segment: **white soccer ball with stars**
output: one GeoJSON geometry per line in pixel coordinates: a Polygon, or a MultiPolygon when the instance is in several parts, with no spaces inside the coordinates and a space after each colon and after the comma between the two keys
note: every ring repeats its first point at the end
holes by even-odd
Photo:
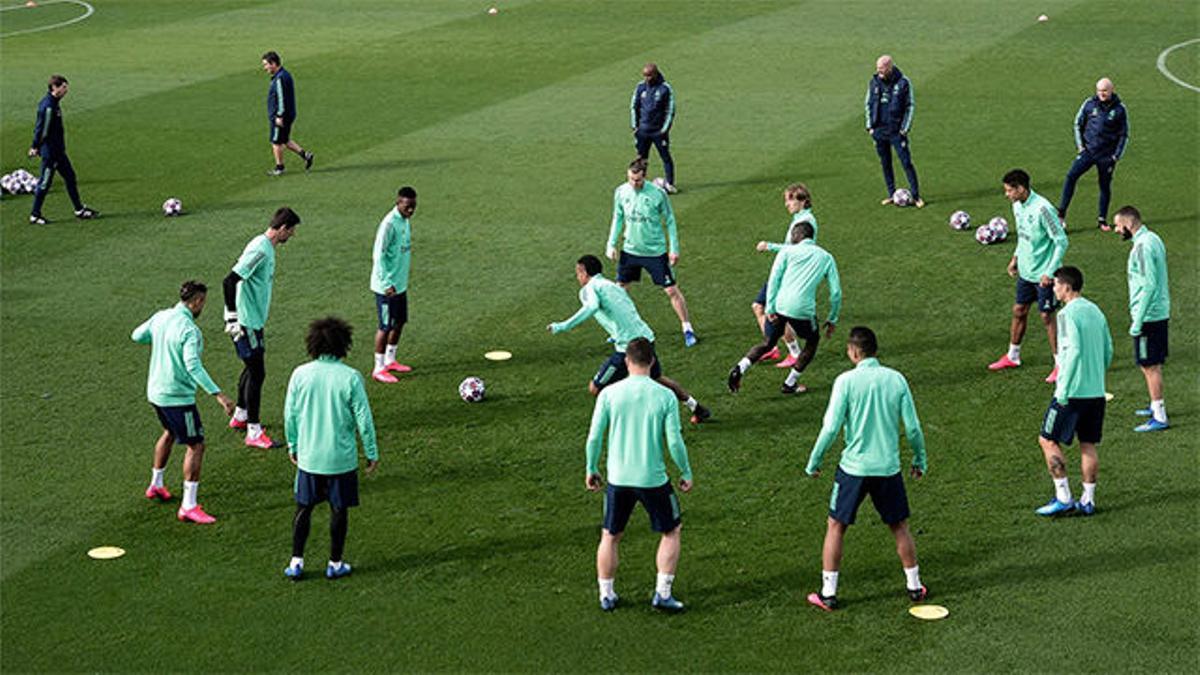
{"type": "Polygon", "coordinates": [[[1006,240],[1008,234],[1009,224],[1005,218],[998,216],[991,219],[988,224],[988,227],[992,229],[996,234],[997,241],[1001,241],[1006,240]]]}
{"type": "Polygon", "coordinates": [[[956,210],[951,216],[949,220],[950,227],[955,230],[965,230],[970,227],[971,221],[969,214],[965,211],[961,210],[956,210]]]}
{"type": "Polygon", "coordinates": [[[475,376],[471,376],[464,379],[459,386],[459,395],[465,402],[472,403],[482,401],[485,395],[485,384],[483,380],[475,376]]]}
{"type": "Polygon", "coordinates": [[[652,180],[652,184],[661,189],[665,191],[667,184],[665,178],[661,177],[657,177],[652,180]]]}
{"type": "Polygon", "coordinates": [[[913,198],[911,192],[903,187],[895,191],[892,196],[892,201],[896,206],[905,207],[913,204],[913,198]]]}
{"type": "Polygon", "coordinates": [[[171,197],[164,201],[162,205],[162,210],[165,216],[171,217],[181,215],[182,211],[182,202],[177,198],[171,197]]]}
{"type": "Polygon", "coordinates": [[[980,225],[975,232],[975,240],[982,245],[989,245],[998,242],[998,236],[995,229],[994,229],[988,225],[980,225]]]}

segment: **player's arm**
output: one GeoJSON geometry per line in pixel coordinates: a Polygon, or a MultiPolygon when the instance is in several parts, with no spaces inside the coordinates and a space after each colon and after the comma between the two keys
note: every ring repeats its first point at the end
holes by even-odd
{"type": "Polygon", "coordinates": [[[135,328],[131,334],[131,340],[140,344],[151,344],[151,336],[150,325],[153,318],[147,320],[135,328]]]}
{"type": "Polygon", "coordinates": [[[392,240],[396,235],[390,222],[385,225],[381,226],[375,239],[372,256],[376,268],[380,270],[383,284],[384,289],[396,287],[395,261],[391,251],[392,240]]]}
{"type": "Polygon", "coordinates": [[[1058,364],[1059,372],[1055,386],[1055,399],[1061,406],[1069,403],[1066,389],[1067,383],[1073,376],[1078,363],[1079,347],[1076,343],[1078,326],[1060,311],[1057,315],[1058,364]]]}
{"type": "Polygon", "coordinates": [[[45,136],[49,131],[50,126],[53,113],[51,106],[47,105],[39,108],[35,124],[32,143],[30,148],[31,155],[36,154],[37,150],[45,140],[45,136]]]}
{"type": "Polygon", "coordinates": [[[1077,152],[1081,153],[1086,149],[1084,144],[1083,133],[1086,122],[1086,110],[1088,105],[1089,99],[1085,99],[1077,112],[1074,122],[1074,136],[1077,152]]]}
{"type": "Polygon", "coordinates": [[[616,259],[616,248],[624,223],[624,212],[619,199],[619,193],[620,187],[614,192],[613,199],[613,206],[612,217],[609,236],[606,246],[606,255],[611,259],[616,259]]]}
{"type": "Polygon", "coordinates": [[[297,386],[295,370],[293,372],[286,391],[284,406],[284,427],[291,461],[295,464],[298,451],[297,443],[299,427],[299,404],[296,390],[297,386]]]}
{"type": "Polygon", "coordinates": [[[867,90],[864,101],[865,121],[865,126],[868,133],[872,132],[871,121],[871,107],[872,81],[869,81],[867,90]]]}
{"type": "Polygon", "coordinates": [[[1127,145],[1129,129],[1128,128],[1128,111],[1122,104],[1122,114],[1120,117],[1121,129],[1117,147],[1114,153],[1113,160],[1118,161],[1122,158],[1127,145]]]}
{"type": "Polygon", "coordinates": [[[904,77],[907,99],[907,104],[905,114],[903,118],[900,132],[903,136],[908,134],[912,123],[915,106],[915,99],[911,82],[907,77],[904,77]]]}
{"type": "Polygon", "coordinates": [[[608,399],[603,390],[596,400],[586,443],[586,478],[589,489],[599,489],[600,481],[593,481],[592,477],[599,477],[599,461],[602,449],[603,437],[607,429],[609,420],[608,399]]]}
{"type": "Polygon", "coordinates": [[[1103,325],[1104,326],[1105,340],[1104,355],[1105,371],[1111,366],[1113,354],[1113,343],[1110,329],[1106,320],[1103,325]]]}
{"type": "Polygon", "coordinates": [[[548,327],[551,333],[555,334],[568,331],[576,327],[581,323],[592,316],[599,310],[600,306],[599,300],[596,293],[591,288],[583,288],[580,295],[582,305],[579,310],[565,321],[552,323],[548,327]]]}
{"type": "Polygon", "coordinates": [[[1048,269],[1052,271],[1062,266],[1062,261],[1069,244],[1067,235],[1054,209],[1047,207],[1042,207],[1040,215],[1041,224],[1053,242],[1053,249],[1048,269]]]}
{"type": "Polygon", "coordinates": [[[201,359],[202,349],[202,339],[198,330],[189,330],[183,341],[183,363],[188,373],[196,384],[212,395],[220,394],[220,389],[212,379],[204,367],[201,359]]]}
{"type": "Polygon", "coordinates": [[[630,125],[632,130],[636,131],[639,120],[638,99],[638,95],[641,85],[639,84],[635,89],[631,98],[630,109],[630,125]]]}
{"type": "Polygon", "coordinates": [[[669,401],[665,432],[668,451],[673,461],[680,471],[680,480],[691,482],[693,478],[686,446],[681,433],[681,420],[678,403],[672,395],[669,401]]]}
{"type": "Polygon", "coordinates": [[[369,402],[361,374],[356,373],[351,385],[350,400],[350,405],[362,443],[364,454],[368,461],[368,471],[373,470],[379,459],[376,431],[369,402]]]}
{"type": "Polygon", "coordinates": [[[675,112],[675,96],[672,88],[669,84],[663,83],[667,93],[665,104],[659,105],[665,105],[667,109],[663,125],[659,131],[659,135],[668,133],[673,123],[675,112]]]}
{"type": "Polygon", "coordinates": [[[276,117],[281,118],[285,117],[286,113],[286,108],[283,87],[283,78],[276,78],[275,84],[276,102],[276,117]]]}
{"type": "Polygon", "coordinates": [[[669,255],[673,256],[672,265],[678,259],[680,251],[680,245],[677,228],[677,224],[673,209],[665,191],[661,191],[661,212],[666,224],[668,237],[669,255]]]}
{"type": "Polygon", "coordinates": [[[901,401],[901,415],[908,443],[913,452],[913,459],[912,468],[924,475],[927,469],[927,460],[925,440],[910,389],[906,380],[901,401]]]}
{"type": "Polygon", "coordinates": [[[841,431],[848,406],[843,381],[840,377],[835,380],[821,430],[811,452],[805,471],[809,475],[815,477],[819,474],[822,461],[825,453],[841,431]]]}
{"type": "Polygon", "coordinates": [[[840,283],[840,278],[835,260],[830,255],[827,276],[830,306],[829,317],[826,323],[830,325],[836,325],[839,319],[842,302],[842,289],[840,283]]]}
{"type": "Polygon", "coordinates": [[[244,331],[241,327],[236,307],[237,284],[243,280],[235,268],[223,280],[222,284],[224,305],[223,310],[224,332],[236,341],[244,335],[244,331]]]}
{"type": "Polygon", "coordinates": [[[787,265],[786,260],[782,252],[776,254],[769,277],[768,276],[766,303],[764,307],[765,311],[768,316],[772,316],[777,313],[776,306],[776,301],[780,290],[782,279],[786,270],[787,265]]]}
{"type": "Polygon", "coordinates": [[[1131,324],[1129,334],[1135,337],[1142,333],[1145,317],[1148,312],[1151,296],[1151,290],[1155,288],[1158,281],[1154,274],[1154,255],[1146,257],[1146,247],[1142,244],[1135,244],[1132,253],[1138,259],[1139,267],[1142,271],[1143,278],[1131,295],[1131,304],[1133,308],[1131,324]]]}

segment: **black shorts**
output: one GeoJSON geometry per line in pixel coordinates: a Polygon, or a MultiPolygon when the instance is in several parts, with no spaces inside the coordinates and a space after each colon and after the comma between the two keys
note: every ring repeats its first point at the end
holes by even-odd
{"type": "Polygon", "coordinates": [[[1143,323],[1141,335],[1133,338],[1134,357],[1138,366],[1151,366],[1163,364],[1168,356],[1168,319],[1157,321],[1143,323]]]}
{"type": "Polygon", "coordinates": [[[676,284],[667,254],[656,256],[640,256],[627,253],[622,251],[619,258],[617,280],[620,284],[640,281],[642,268],[649,273],[654,283],[660,287],[667,288],[676,284]]]}
{"type": "MultiPolygon", "coordinates": [[[[592,379],[593,383],[598,390],[628,377],[628,371],[625,361],[625,353],[617,351],[610,355],[602,364],[592,379]]],[[[662,374],[661,365],[654,349],[653,343],[651,343],[654,359],[650,373],[651,378],[657,380],[662,374]]]]}
{"type": "Polygon", "coordinates": [[[764,283],[758,293],[755,300],[755,304],[760,305],[765,307],[766,303],[766,299],[768,287],[768,283],[764,283]]]}
{"type": "Polygon", "coordinates": [[[359,505],[358,492],[358,478],[356,470],[340,474],[328,475],[310,473],[297,468],[294,491],[297,504],[304,506],[311,506],[327,500],[333,508],[342,509],[359,505]]]}
{"type": "Polygon", "coordinates": [[[292,120],[284,120],[282,126],[276,126],[274,119],[270,119],[270,143],[278,145],[286,145],[290,140],[290,134],[293,122],[292,120]]]}
{"type": "Polygon", "coordinates": [[[263,329],[244,329],[244,333],[243,337],[235,341],[234,344],[239,359],[246,361],[256,356],[262,357],[265,352],[265,342],[263,329]]]}
{"type": "Polygon", "coordinates": [[[1054,295],[1053,286],[1042,286],[1038,283],[1032,283],[1018,276],[1016,282],[1015,303],[1019,305],[1030,305],[1036,301],[1039,312],[1044,313],[1051,313],[1057,308],[1058,302],[1054,295]]]}
{"type": "Polygon", "coordinates": [[[403,292],[388,296],[376,292],[375,296],[378,322],[378,330],[383,331],[388,331],[405,326],[408,320],[407,292],[403,292]]]}
{"type": "Polygon", "coordinates": [[[1066,406],[1060,405],[1056,400],[1052,400],[1044,416],[1040,437],[1065,445],[1070,445],[1077,434],[1081,443],[1101,443],[1106,404],[1105,396],[1092,398],[1070,398],[1066,406]]]}
{"type": "Polygon", "coordinates": [[[799,319],[777,314],[774,322],[768,320],[764,322],[763,331],[769,346],[774,346],[783,336],[787,325],[791,326],[797,338],[804,341],[806,345],[810,344],[815,348],[820,338],[820,332],[815,318],[811,317],[799,319]]]}
{"type": "Polygon", "coordinates": [[[856,476],[846,473],[839,467],[836,472],[830,501],[829,516],[835,520],[846,525],[854,524],[859,506],[867,495],[871,496],[872,503],[884,523],[891,525],[902,522],[911,516],[901,472],[888,476],[856,476]]]}
{"type": "Polygon", "coordinates": [[[604,502],[603,528],[611,534],[618,534],[623,532],[637,503],[642,503],[649,516],[651,527],[656,532],[667,533],[676,529],[681,523],[681,512],[678,498],[669,481],[659,487],[651,488],[624,487],[608,484],[604,502]]]}
{"type": "Polygon", "coordinates": [[[162,406],[152,405],[163,428],[172,434],[176,444],[191,445],[196,445],[204,442],[204,434],[200,414],[197,407],[194,403],[189,405],[177,406],[162,406]]]}

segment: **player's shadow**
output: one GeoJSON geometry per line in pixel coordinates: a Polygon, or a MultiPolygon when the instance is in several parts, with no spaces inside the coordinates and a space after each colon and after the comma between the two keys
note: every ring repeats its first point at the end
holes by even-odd
{"type": "Polygon", "coordinates": [[[318,165],[311,173],[319,174],[364,171],[368,172],[407,169],[464,161],[462,157],[453,157],[449,158],[430,158],[390,160],[326,166],[318,165]]]}

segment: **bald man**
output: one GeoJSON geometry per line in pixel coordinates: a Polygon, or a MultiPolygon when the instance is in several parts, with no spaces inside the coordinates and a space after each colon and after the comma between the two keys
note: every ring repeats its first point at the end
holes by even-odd
{"type": "Polygon", "coordinates": [[[917,173],[911,159],[908,134],[912,124],[914,105],[911,83],[895,65],[891,56],[884,54],[877,59],[876,72],[869,82],[865,103],[866,131],[873,138],[881,163],[888,196],[881,202],[884,206],[892,204],[895,191],[895,182],[891,154],[893,147],[905,173],[915,205],[920,209],[926,204],[920,196],[917,173]]]}
{"type": "Polygon", "coordinates": [[[1078,179],[1094,165],[1098,171],[1099,197],[1097,226],[1106,233],[1112,229],[1107,221],[1107,212],[1111,198],[1111,183],[1117,162],[1121,159],[1128,140],[1127,110],[1115,92],[1113,82],[1106,77],[1097,81],[1095,95],[1085,100],[1079,109],[1075,119],[1074,135],[1077,154],[1065,179],[1057,212],[1065,228],[1067,211],[1073,196],[1078,179]]]}
{"type": "Polygon", "coordinates": [[[633,131],[637,156],[647,161],[651,144],[656,148],[663,163],[665,182],[662,187],[670,194],[676,194],[674,165],[670,150],[669,133],[675,117],[675,95],[656,64],[646,63],[642,70],[642,80],[635,88],[631,101],[631,127],[633,131]]]}

